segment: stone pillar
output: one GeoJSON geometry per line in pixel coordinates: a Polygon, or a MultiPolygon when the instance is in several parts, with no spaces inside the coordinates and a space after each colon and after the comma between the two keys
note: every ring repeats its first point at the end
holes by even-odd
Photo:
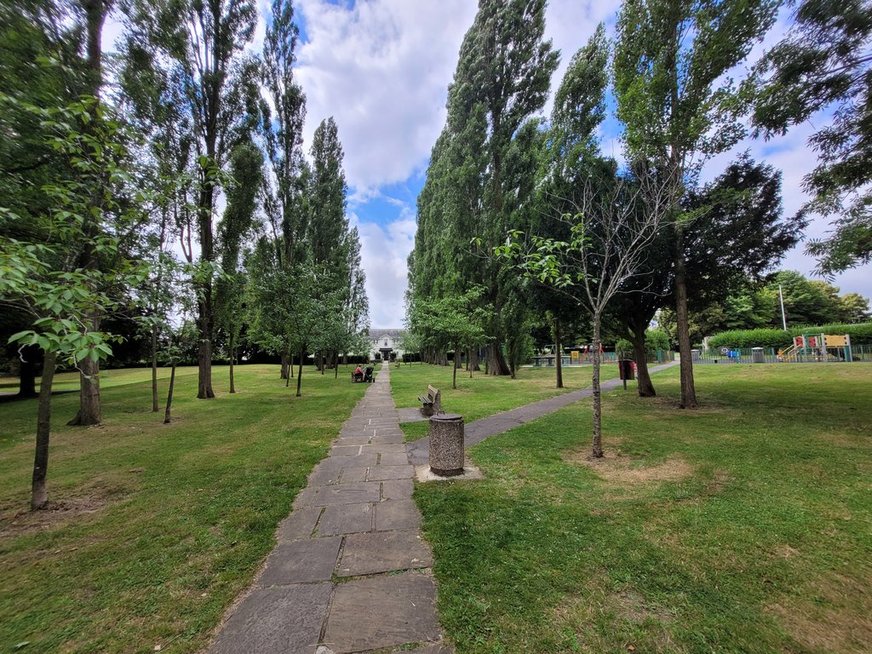
{"type": "Polygon", "coordinates": [[[429,420],[429,463],[431,472],[440,476],[455,476],[463,473],[464,457],[464,422],[462,416],[455,414],[439,414],[432,416],[429,420]]]}

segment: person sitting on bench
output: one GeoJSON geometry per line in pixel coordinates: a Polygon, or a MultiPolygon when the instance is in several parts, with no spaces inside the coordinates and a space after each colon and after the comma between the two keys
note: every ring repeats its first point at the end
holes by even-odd
{"type": "Polygon", "coordinates": [[[364,375],[363,371],[360,366],[361,365],[358,365],[355,370],[353,374],[354,381],[359,382],[363,381],[364,375]]]}

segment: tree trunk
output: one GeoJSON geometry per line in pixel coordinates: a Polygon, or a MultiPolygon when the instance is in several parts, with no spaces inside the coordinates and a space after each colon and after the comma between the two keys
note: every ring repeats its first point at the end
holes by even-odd
{"type": "Polygon", "coordinates": [[[631,341],[633,345],[634,355],[636,365],[638,393],[640,397],[655,397],[656,393],[648,370],[645,335],[646,327],[642,325],[636,328],[631,330],[631,341]]]}
{"type": "Polygon", "coordinates": [[[100,90],[102,83],[102,60],[101,37],[103,25],[111,3],[103,0],[82,0],[81,4],[86,16],[86,61],[89,74],[89,92],[95,97],[99,97],[100,90]]]}
{"type": "Polygon", "coordinates": [[[44,356],[43,367],[39,393],[35,456],[32,478],[31,510],[38,510],[44,508],[47,504],[46,478],[49,453],[50,430],[51,424],[51,397],[57,354],[47,352],[44,356]]]}
{"type": "Polygon", "coordinates": [[[233,338],[231,336],[229,346],[229,382],[230,386],[229,391],[231,394],[235,394],[234,364],[235,352],[235,346],[233,342],[233,338]]]}
{"type": "Polygon", "coordinates": [[[338,353],[334,353],[334,379],[338,379],[339,362],[339,358],[338,353]]]}
{"type": "Polygon", "coordinates": [[[453,369],[452,382],[452,388],[455,389],[457,388],[456,383],[456,379],[459,360],[459,350],[460,350],[459,346],[455,346],[454,352],[455,350],[454,360],[452,368],[453,369]]]}
{"type": "Polygon", "coordinates": [[[304,353],[301,349],[300,356],[298,364],[297,383],[296,393],[296,397],[301,397],[301,389],[302,369],[302,365],[304,353]]]}
{"type": "Polygon", "coordinates": [[[684,257],[683,230],[680,225],[677,229],[677,237],[675,265],[676,273],[675,281],[676,299],[676,315],[680,357],[681,401],[680,408],[694,408],[698,406],[695,390],[693,373],[687,297],[687,288],[686,271],[684,257]]]}
{"type": "Polygon", "coordinates": [[[203,339],[204,332],[208,335],[208,330],[201,329],[201,337],[198,355],[198,399],[210,399],[215,397],[212,386],[211,351],[211,341],[208,337],[203,339]]]}
{"type": "Polygon", "coordinates": [[[292,373],[291,369],[292,367],[292,362],[290,362],[290,353],[281,353],[281,364],[280,379],[286,380],[292,373]]]}
{"type": "Polygon", "coordinates": [[[157,369],[157,326],[152,326],[151,343],[151,378],[152,400],[152,412],[159,412],[158,392],[157,369]]]}
{"type": "Polygon", "coordinates": [[[171,408],[173,399],[175,375],[176,371],[176,364],[174,360],[171,366],[171,374],[168,388],[168,392],[164,420],[164,424],[169,424],[171,421],[171,408]]]}
{"type": "Polygon", "coordinates": [[[562,364],[562,345],[560,325],[560,321],[555,318],[554,323],[554,331],[556,362],[556,388],[560,389],[564,388],[562,364]]]}
{"type": "Polygon", "coordinates": [[[498,340],[488,346],[488,373],[495,376],[504,376],[510,374],[510,370],[505,360],[502,350],[502,342],[498,340]]]}
{"type": "Polygon", "coordinates": [[[19,388],[17,396],[20,398],[33,398],[38,396],[36,389],[37,366],[36,362],[38,350],[36,346],[27,346],[21,349],[19,356],[19,388]]]}
{"type": "Polygon", "coordinates": [[[322,351],[319,353],[320,367],[320,372],[323,376],[324,375],[326,366],[326,359],[322,351]]]}
{"type": "Polygon", "coordinates": [[[479,351],[478,348],[471,348],[470,353],[470,360],[469,364],[472,371],[477,372],[481,371],[479,355],[479,351]]]}
{"type": "Polygon", "coordinates": [[[601,342],[601,317],[598,313],[593,315],[593,338],[591,358],[593,363],[592,384],[593,412],[593,425],[592,458],[603,458],[601,414],[601,391],[600,380],[601,358],[600,346],[601,342]]]}
{"type": "Polygon", "coordinates": [[[469,348],[467,355],[467,370],[469,374],[469,378],[472,379],[473,377],[473,373],[474,367],[472,363],[474,348],[469,348]]]}
{"type": "Polygon", "coordinates": [[[66,424],[70,426],[87,426],[100,424],[102,420],[99,384],[99,364],[87,356],[85,359],[79,362],[80,376],[80,404],[78,414],[66,424]]]}

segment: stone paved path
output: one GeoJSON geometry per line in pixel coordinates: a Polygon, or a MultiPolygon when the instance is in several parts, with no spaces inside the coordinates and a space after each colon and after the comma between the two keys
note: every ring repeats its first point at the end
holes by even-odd
{"type": "MultiPolygon", "coordinates": [[[[535,402],[478,420],[465,425],[464,443],[467,449],[488,437],[499,434],[558,410],[591,395],[593,390],[585,388],[535,402]]],[[[415,465],[427,464],[428,458],[428,439],[425,437],[407,444],[410,461],[415,465]]],[[[601,387],[602,392],[610,391],[621,386],[622,382],[618,379],[602,382],[601,387]]],[[[653,373],[678,365],[678,361],[651,367],[648,372],[653,373]]]]}
{"type": "Polygon", "coordinates": [[[328,456],[310,473],[308,486],[297,496],[292,513],[279,525],[278,542],[249,593],[232,608],[209,650],[210,654],[343,654],[373,650],[425,654],[450,654],[454,650],[443,643],[435,607],[436,587],[431,573],[432,553],[420,530],[421,516],[412,499],[414,470],[407,455],[390,390],[388,366],[384,366],[344,425],[328,456]]]}

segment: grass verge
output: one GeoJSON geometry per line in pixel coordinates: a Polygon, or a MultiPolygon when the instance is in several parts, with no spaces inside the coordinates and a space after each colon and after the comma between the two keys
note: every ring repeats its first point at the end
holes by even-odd
{"type": "Polygon", "coordinates": [[[151,414],[149,370],[112,376],[126,379],[125,384],[103,387],[105,425],[91,428],[67,428],[64,423],[75,414],[79,397],[74,393],[54,397],[53,431],[48,477],[51,511],[27,512],[35,421],[35,400],[0,404],[3,429],[0,450],[0,652],[28,641],[27,652],[152,652],[195,652],[202,648],[228,605],[250,582],[260,562],[273,546],[275,526],[288,512],[311,467],[327,453],[328,446],[366,387],[348,383],[348,372],[341,369],[338,381],[304,368],[302,399],[278,379],[278,366],[237,366],[237,395],[226,393],[226,368],[213,368],[217,398],[209,401],[195,400],[197,374],[178,375],[172,425],[161,425],[163,414],[151,414]]]}
{"type": "Polygon", "coordinates": [[[864,653],[872,639],[872,509],[869,498],[872,463],[872,366],[859,364],[698,367],[696,373],[703,408],[690,412],[677,410],[678,369],[663,373],[654,379],[661,397],[649,401],[618,390],[605,398],[604,444],[611,457],[594,465],[588,460],[590,404],[581,403],[477,445],[470,453],[487,477],[482,481],[418,485],[414,495],[425,516],[424,530],[434,550],[441,622],[461,654],[507,652],[731,652],[864,653]]]}

